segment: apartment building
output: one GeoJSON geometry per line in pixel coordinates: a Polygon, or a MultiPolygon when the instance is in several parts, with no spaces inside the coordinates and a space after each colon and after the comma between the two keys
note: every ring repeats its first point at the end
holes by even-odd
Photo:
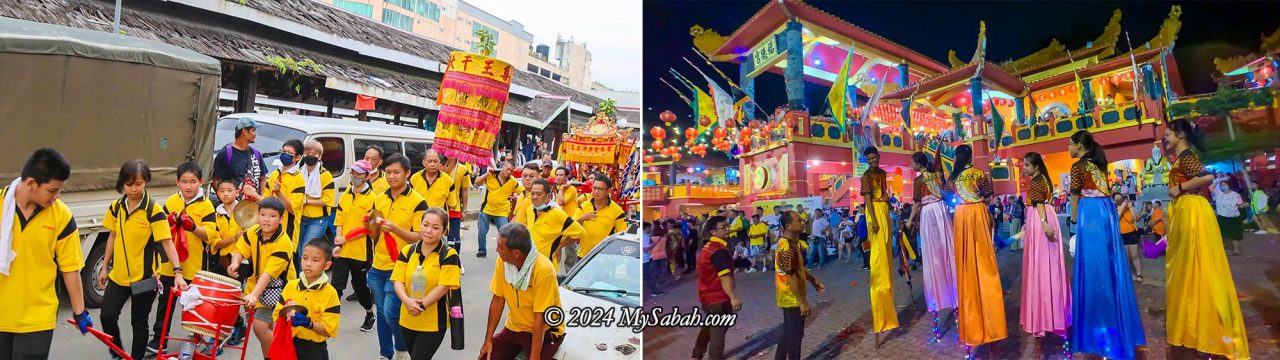
{"type": "Polygon", "coordinates": [[[571,38],[558,37],[555,44],[535,44],[533,35],[524,29],[524,25],[514,20],[504,20],[464,1],[456,0],[314,0],[329,4],[340,9],[373,19],[389,26],[459,48],[477,51],[478,38],[475,34],[477,30],[485,30],[495,35],[494,56],[530,72],[577,89],[589,89],[592,83],[591,74],[591,55],[585,43],[576,42],[571,38]]]}

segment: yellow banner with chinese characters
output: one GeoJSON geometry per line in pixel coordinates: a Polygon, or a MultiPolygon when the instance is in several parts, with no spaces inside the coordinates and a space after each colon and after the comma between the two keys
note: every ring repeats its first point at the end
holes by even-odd
{"type": "Polygon", "coordinates": [[[571,139],[566,139],[562,144],[560,148],[560,160],[588,164],[616,164],[618,155],[618,145],[611,143],[589,142],[571,139]]]}

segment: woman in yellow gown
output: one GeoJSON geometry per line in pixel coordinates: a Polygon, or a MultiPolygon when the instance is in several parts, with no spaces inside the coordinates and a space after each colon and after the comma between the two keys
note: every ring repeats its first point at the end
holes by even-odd
{"type": "Polygon", "coordinates": [[[1179,119],[1170,123],[1165,132],[1168,149],[1178,156],[1170,172],[1169,193],[1174,199],[1169,212],[1168,252],[1166,257],[1167,285],[1167,307],[1166,316],[1168,341],[1171,345],[1192,348],[1204,353],[1223,356],[1233,359],[1249,359],[1246,333],[1234,283],[1229,267],[1215,213],[1200,189],[1212,182],[1213,175],[1206,172],[1197,154],[1191,147],[1204,151],[1200,134],[1186,119],[1179,119]]]}
{"type": "Polygon", "coordinates": [[[961,203],[954,212],[955,264],[959,304],[958,317],[960,341],[968,347],[973,347],[1003,339],[1007,336],[1007,327],[1004,310],[1003,293],[994,253],[994,245],[991,232],[991,220],[986,204],[987,199],[994,194],[991,180],[986,173],[971,166],[972,150],[969,145],[961,145],[956,148],[955,163],[950,179],[961,203]]]}

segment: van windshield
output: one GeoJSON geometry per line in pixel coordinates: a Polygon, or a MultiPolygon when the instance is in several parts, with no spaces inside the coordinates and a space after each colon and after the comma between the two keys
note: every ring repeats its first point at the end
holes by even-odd
{"type": "MultiPolygon", "coordinates": [[[[251,146],[263,154],[264,161],[268,166],[268,171],[275,169],[272,163],[276,158],[284,142],[291,139],[305,140],[306,133],[300,130],[262,122],[258,122],[259,126],[256,130],[257,137],[251,146]]],[[[240,117],[226,117],[218,121],[215,131],[214,150],[221,149],[226,145],[234,142],[235,125],[240,117]]]]}

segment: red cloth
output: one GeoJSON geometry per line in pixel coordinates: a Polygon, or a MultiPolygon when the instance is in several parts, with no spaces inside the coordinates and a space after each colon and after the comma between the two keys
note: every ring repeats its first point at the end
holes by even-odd
{"type": "Polygon", "coordinates": [[[276,320],[274,328],[272,342],[268,352],[268,357],[276,359],[297,359],[296,350],[293,343],[292,328],[288,319],[283,314],[276,320]]]}
{"type": "Polygon", "coordinates": [[[376,102],[377,98],[372,96],[366,95],[357,95],[355,110],[359,111],[366,110],[374,110],[376,106],[376,102]]]}

